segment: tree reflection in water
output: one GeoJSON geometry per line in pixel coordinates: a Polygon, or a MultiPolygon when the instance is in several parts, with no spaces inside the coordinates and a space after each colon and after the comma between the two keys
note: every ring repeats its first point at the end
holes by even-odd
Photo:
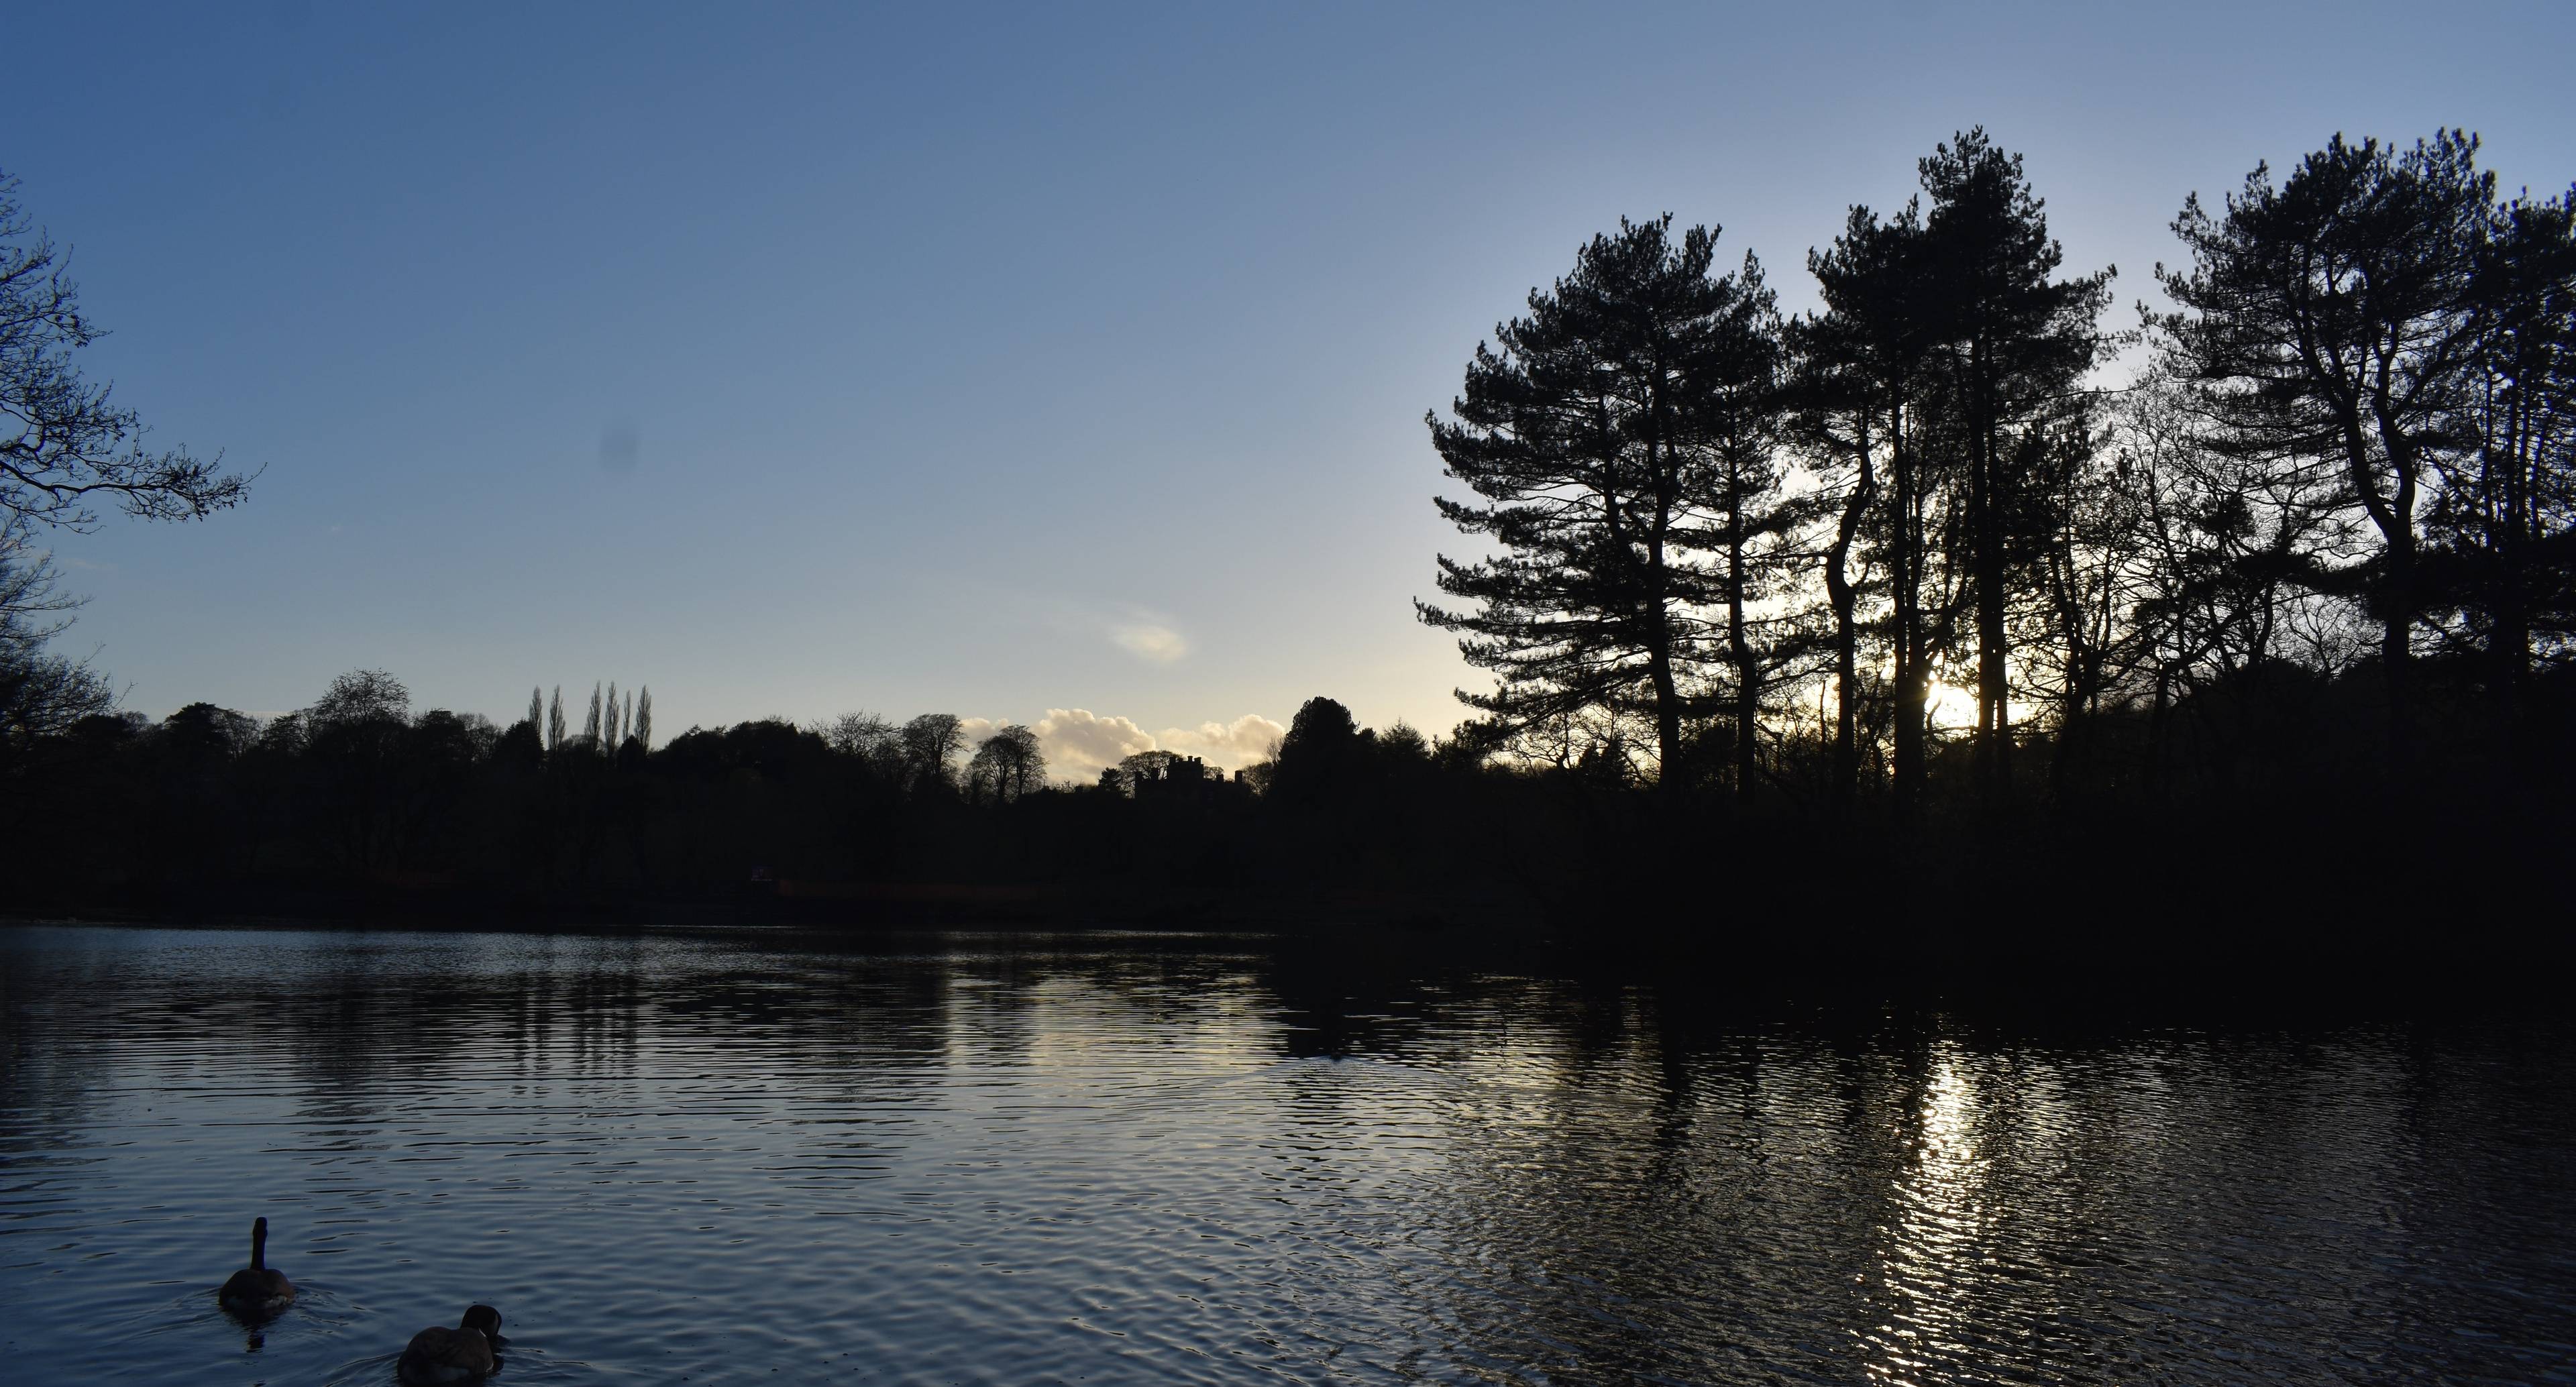
{"type": "Polygon", "coordinates": [[[246,1215],[266,1212],[308,1298],[266,1330],[259,1371],[271,1381],[368,1379],[420,1316],[479,1298],[512,1314],[512,1377],[837,1382],[862,1368],[892,1378],[1242,1380],[2105,1382],[2239,1375],[2288,1382],[2542,1377],[2576,1341],[2573,1049],[2563,1025],[2144,1029],[1733,1002],[1699,987],[1552,975],[1518,960],[1473,967],[1227,939],[423,934],[1,929],[0,1289],[18,1309],[10,1346],[81,1376],[205,1374],[243,1351],[210,1302],[246,1215]]]}

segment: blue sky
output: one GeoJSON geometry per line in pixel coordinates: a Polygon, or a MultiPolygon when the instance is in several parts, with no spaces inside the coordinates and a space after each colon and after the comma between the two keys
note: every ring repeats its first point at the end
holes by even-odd
{"type": "MultiPolygon", "coordinates": [[[[572,7],[16,5],[0,156],[29,212],[65,244],[103,340],[86,362],[169,441],[265,469],[247,507],[196,526],[110,522],[55,546],[89,605],[63,647],[95,658],[153,716],[198,697],[258,712],[304,705],[341,669],[390,668],[422,703],[515,717],[531,685],[650,684],[660,734],[774,712],[803,720],[858,708],[1035,722],[1053,708],[1130,721],[1137,735],[1288,716],[1311,693],[1339,696],[1366,722],[1451,726],[1465,666],[1409,609],[1456,538],[1428,503],[1442,483],[1420,416],[1450,400],[1476,342],[1621,215],[1722,223],[1725,254],[1758,251],[1790,308],[1812,302],[1802,260],[1856,202],[1899,205],[1931,145],[1976,122],[2023,154],[2075,271],[2117,263],[2121,309],[2144,294],[2185,193],[2222,194],[2259,159],[2284,167],[2338,130],[2412,139],[2444,124],[2477,128],[2503,181],[2548,191],[2576,180],[2576,6],[2335,6],[2057,4],[2016,6],[572,7]]],[[[1226,754],[1262,724],[1172,745],[1226,754]]]]}

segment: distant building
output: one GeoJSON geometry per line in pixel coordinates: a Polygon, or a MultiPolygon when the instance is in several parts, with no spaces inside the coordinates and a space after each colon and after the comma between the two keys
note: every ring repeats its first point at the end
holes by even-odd
{"type": "Polygon", "coordinates": [[[1228,780],[1222,768],[1211,768],[1199,757],[1157,754],[1150,759],[1139,758],[1130,762],[1128,772],[1134,795],[1137,799],[1170,803],[1207,804],[1239,788],[1228,780]]]}

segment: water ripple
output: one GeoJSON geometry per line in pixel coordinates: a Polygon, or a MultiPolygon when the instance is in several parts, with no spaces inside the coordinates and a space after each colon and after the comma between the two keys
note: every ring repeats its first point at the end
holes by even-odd
{"type": "Polygon", "coordinates": [[[2005,1033],[1935,1016],[1714,1018],[1692,993],[1427,967],[1373,977],[1233,941],[918,939],[855,948],[778,938],[22,928],[0,930],[0,1293],[13,1306],[4,1352],[49,1380],[386,1384],[407,1335],[484,1299],[510,1315],[504,1382],[2029,1382],[2568,1382],[2576,1369],[2576,1047],[2563,1027],[2354,1027],[2005,1033]],[[256,1213],[302,1296],[255,1335],[212,1302],[256,1213]]]}

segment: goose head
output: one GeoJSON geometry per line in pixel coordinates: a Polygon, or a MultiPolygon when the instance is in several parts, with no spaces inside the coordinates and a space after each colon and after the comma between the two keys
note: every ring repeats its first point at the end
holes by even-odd
{"type": "Polygon", "coordinates": [[[496,1348],[505,1342],[501,1333],[502,1317],[496,1307],[476,1302],[467,1308],[459,1322],[459,1329],[478,1332],[496,1348]]]}

